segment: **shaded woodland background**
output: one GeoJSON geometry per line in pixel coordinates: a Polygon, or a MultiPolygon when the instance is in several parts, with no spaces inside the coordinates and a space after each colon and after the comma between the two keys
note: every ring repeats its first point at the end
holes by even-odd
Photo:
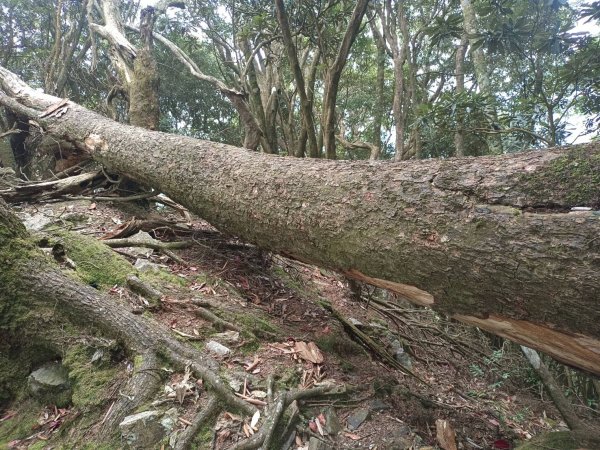
{"type": "MultiPolygon", "coordinates": [[[[581,29],[598,30],[600,2],[568,2],[559,0],[403,1],[160,1],[151,9],[137,1],[1,1],[0,6],[0,64],[44,92],[76,103],[119,122],[287,157],[356,160],[408,160],[508,154],[598,139],[600,132],[600,37],[581,29]]],[[[156,356],[143,353],[143,346],[169,354],[176,372],[165,383],[196,399],[180,410],[179,445],[214,445],[223,436],[223,448],[259,448],[263,441],[243,440],[249,420],[229,417],[228,427],[237,430],[224,437],[205,416],[214,413],[219,397],[248,415],[251,407],[220,389],[213,375],[214,361],[186,367],[184,359],[204,354],[189,344],[211,337],[187,313],[190,291],[199,290],[209,299],[202,307],[219,311],[201,324],[242,332],[234,363],[247,367],[286,351],[285,334],[313,339],[331,359],[325,363],[294,359],[295,368],[277,366],[277,370],[303,373],[277,386],[286,390],[265,408],[260,436],[269,447],[278,421],[277,404],[288,407],[298,390],[313,388],[328,375],[355,386],[366,380],[369,401],[380,396],[398,411],[410,411],[410,434],[452,450],[445,440],[431,436],[437,420],[455,420],[460,442],[503,448],[538,431],[560,429],[564,424],[546,418],[548,404],[537,404],[533,394],[551,386],[563,396],[553,397],[567,426],[576,430],[596,421],[600,393],[598,379],[543,357],[543,371],[527,369],[516,346],[475,330],[466,329],[429,310],[416,311],[390,293],[329,272],[266,253],[219,234],[171,200],[156,198],[154,190],[141,194],[143,204],[122,212],[113,193],[140,193],[141,185],[120,178],[91,163],[78,199],[59,193],[77,214],[100,216],[66,228],[115,238],[120,232],[146,227],[157,241],[184,239],[174,246],[197,246],[181,259],[160,242],[150,243],[163,252],[145,258],[170,265],[160,279],[146,279],[164,292],[149,292],[157,304],[149,305],[124,287],[121,273],[115,285],[82,281],[119,299],[119,307],[133,313],[118,324],[119,310],[114,308],[114,328],[107,317],[98,327],[132,330],[121,348],[100,364],[126,386],[125,370],[144,354],[144,371],[159,368],[156,356]],[[434,381],[434,388],[386,379],[383,386],[376,387],[380,366],[397,370],[391,378],[398,377],[407,364],[434,381]],[[377,338],[371,346],[349,319],[356,309],[377,338]],[[182,214],[189,229],[176,226],[171,213],[182,214]],[[373,314],[382,316],[383,333],[370,323],[373,314]],[[105,207],[95,203],[99,192],[110,203],[105,207]],[[206,398],[201,391],[202,379],[212,391],[206,398]],[[518,408],[513,406],[519,394],[528,398],[518,408]],[[467,394],[456,386],[463,382],[470,386],[467,394]],[[188,431],[198,418],[197,436],[188,431]],[[380,358],[368,359],[361,346],[380,358]]],[[[0,114],[0,163],[15,169],[17,180],[1,193],[16,204],[28,199],[30,181],[68,177],[90,161],[69,129],[57,138],[52,122],[75,108],[65,102],[39,113],[39,123],[6,107],[0,114]]],[[[116,445],[116,425],[142,403],[127,404],[104,379],[91,404],[77,403],[57,414],[56,423],[86,425],[69,436],[55,434],[48,416],[36,436],[38,448],[44,448],[42,436],[66,446],[91,440],[116,445]]],[[[54,355],[83,381],[88,375],[87,360],[99,346],[84,330],[69,336],[74,341],[54,355]]],[[[560,170],[594,182],[581,190],[588,216],[597,199],[594,163],[578,170],[565,166],[560,170]]],[[[160,387],[135,369],[131,383],[147,401],[160,387]]],[[[45,294],[34,290],[49,280],[61,287],[59,275],[40,271],[39,282],[21,282],[42,300],[45,294]]],[[[296,429],[302,449],[318,419],[301,416],[305,427],[296,429]]],[[[540,213],[579,206],[578,199],[535,207],[540,213]]],[[[369,421],[367,436],[380,434],[396,420],[369,421]]],[[[326,184],[303,182],[307,198],[318,198],[326,184]]],[[[7,404],[0,418],[10,435],[15,405],[7,404]]],[[[0,233],[0,243],[25,238],[26,233],[16,226],[14,231],[0,233]]],[[[122,139],[125,157],[137,151],[123,129],[114,128],[122,139]]],[[[15,223],[7,208],[0,204],[0,231],[15,223]]],[[[575,158],[594,162],[595,146],[579,149],[575,158]]],[[[39,362],[29,354],[15,373],[25,373],[39,362]]],[[[38,215],[35,204],[18,208],[20,219],[38,215]]],[[[353,416],[349,408],[362,407],[351,399],[340,406],[346,420],[353,416]]],[[[13,335],[1,349],[9,354],[22,344],[13,335]]],[[[62,293],[76,303],[79,287],[67,284],[62,293]]],[[[69,257],[76,252],[73,235],[62,235],[69,257]]],[[[34,442],[23,433],[10,448],[25,448],[34,442]]],[[[43,212],[65,226],[58,205],[43,212]]],[[[88,288],[80,290],[108,308],[105,297],[88,288]]],[[[134,162],[128,168],[142,181],[149,179],[134,162]]],[[[98,149],[90,152],[93,158],[111,160],[98,149]]],[[[17,388],[1,400],[19,399],[17,388]]],[[[346,448],[358,436],[344,434],[346,448]]],[[[76,109],[91,125],[95,117],[76,109]]],[[[49,347],[61,346],[51,332],[49,347]]],[[[152,135],[138,135],[139,142],[150,142],[152,135]]],[[[593,244],[585,256],[595,262],[593,244]]],[[[256,386],[266,390],[269,382],[262,379],[256,386]]],[[[64,329],[63,318],[55,318],[58,329],[64,329]]],[[[318,402],[307,404],[318,416],[318,402]]],[[[36,408],[21,412],[30,419],[36,408]]],[[[70,262],[54,255],[63,267],[70,262]]],[[[80,322],[85,313],[73,313],[80,322]]]]}

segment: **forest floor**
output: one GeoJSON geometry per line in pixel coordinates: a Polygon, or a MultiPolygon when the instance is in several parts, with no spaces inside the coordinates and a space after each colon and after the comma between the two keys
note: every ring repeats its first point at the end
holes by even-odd
{"type": "MultiPolygon", "coordinates": [[[[265,401],[268,377],[274,377],[277,388],[306,388],[328,380],[354,388],[351,395],[337,399],[303,403],[297,424],[281,448],[307,449],[310,438],[322,441],[316,448],[353,449],[393,449],[452,448],[452,432],[460,449],[506,449],[543,431],[566,428],[515,346],[505,342],[494,350],[485,334],[450,321],[429,310],[415,307],[391,294],[368,286],[350,286],[341,275],[271,254],[222,235],[201,220],[188,217],[187,232],[158,228],[151,233],[157,240],[193,240],[190,248],[174,251],[183,260],[176,262],[160,252],[126,248],[114,249],[142,271],[156,271],[155,276],[144,278],[164,294],[158,306],[149,308],[147,302],[123,286],[111,286],[108,293],[126,308],[154,318],[183,340],[205,350],[209,341],[219,342],[230,351],[219,357],[224,376],[235,391],[257,405],[265,401]],[[381,350],[412,370],[416,378],[376,356],[343,320],[351,322],[381,350]],[[216,330],[213,322],[198,314],[198,304],[234,325],[241,332],[216,330]]],[[[124,228],[134,217],[167,219],[180,222],[187,220],[171,208],[149,209],[131,204],[81,200],[21,206],[17,212],[28,224],[53,223],[86,236],[97,238],[124,228]]],[[[6,448],[59,448],[55,442],[64,441],[72,417],[90,413],[101,419],[119,394],[119,386],[126,381],[132,362],[125,357],[114,364],[120,369],[94,411],[81,412],[74,406],[59,409],[52,405],[36,405],[37,420],[29,428],[12,435],[6,448]]],[[[177,409],[175,432],[183,432],[207,398],[201,384],[184,373],[168,372],[153,407],[177,409]],[[182,382],[187,386],[181,394],[182,382]]],[[[194,448],[224,449],[253,432],[247,419],[232,413],[222,415],[197,437],[194,448]]],[[[19,419],[19,406],[13,404],[0,411],[0,434],[19,419]]],[[[79,432],[93,436],[95,424],[79,422],[79,432]]]]}

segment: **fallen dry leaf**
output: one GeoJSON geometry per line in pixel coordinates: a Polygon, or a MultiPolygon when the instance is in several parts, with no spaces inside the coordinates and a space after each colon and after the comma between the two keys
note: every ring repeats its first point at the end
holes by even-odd
{"type": "Polygon", "coordinates": [[[315,343],[311,342],[307,343],[302,341],[296,341],[294,346],[294,350],[298,355],[298,356],[307,361],[311,362],[315,364],[319,364],[323,363],[324,359],[323,355],[315,343]]]}
{"type": "Polygon", "coordinates": [[[250,426],[250,427],[256,431],[258,430],[256,427],[261,416],[259,411],[257,410],[254,414],[251,421],[250,426]]]}
{"type": "Polygon", "coordinates": [[[436,422],[436,436],[439,443],[441,447],[445,450],[457,450],[456,441],[456,436],[454,431],[447,420],[438,419],[436,422]]]}
{"type": "Polygon", "coordinates": [[[345,432],[344,431],[344,435],[349,438],[353,440],[360,440],[361,438],[362,437],[358,435],[353,433],[345,432]]]}

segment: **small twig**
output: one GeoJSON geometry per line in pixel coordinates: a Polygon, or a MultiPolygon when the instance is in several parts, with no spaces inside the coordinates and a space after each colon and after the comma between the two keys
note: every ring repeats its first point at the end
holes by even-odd
{"type": "Polygon", "coordinates": [[[134,201],[149,198],[156,195],[155,190],[150,192],[134,195],[124,197],[114,196],[74,196],[68,197],[69,199],[76,200],[105,201],[122,202],[134,201]]]}

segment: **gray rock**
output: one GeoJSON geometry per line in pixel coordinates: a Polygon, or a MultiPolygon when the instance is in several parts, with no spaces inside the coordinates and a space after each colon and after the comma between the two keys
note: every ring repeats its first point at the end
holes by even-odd
{"type": "Polygon", "coordinates": [[[404,367],[408,369],[412,369],[412,362],[410,357],[404,350],[402,343],[398,339],[392,341],[391,345],[392,351],[396,360],[404,367]]]}
{"type": "Polygon", "coordinates": [[[315,437],[311,437],[309,441],[309,445],[308,449],[311,450],[334,450],[334,448],[325,442],[315,437]]]}
{"type": "MultiPolygon", "coordinates": [[[[154,251],[153,249],[144,247],[128,247],[125,251],[129,254],[133,256],[140,257],[149,257],[154,251]]],[[[146,243],[155,243],[158,242],[146,232],[140,231],[127,239],[131,240],[135,242],[146,243]]]]}
{"type": "Polygon", "coordinates": [[[28,231],[39,231],[56,220],[54,216],[54,210],[46,208],[32,215],[27,213],[20,214],[19,217],[23,222],[28,231]]]}
{"type": "Polygon", "coordinates": [[[233,377],[227,377],[227,380],[230,387],[236,392],[240,392],[242,388],[243,385],[243,381],[233,377]]]}
{"type": "Polygon", "coordinates": [[[370,406],[370,410],[374,412],[388,410],[391,408],[390,406],[379,399],[375,399],[371,402],[370,406]]]}
{"type": "Polygon", "coordinates": [[[361,408],[349,416],[347,420],[347,425],[348,429],[352,431],[357,429],[366,421],[370,414],[370,410],[366,408],[361,408]]]}
{"type": "Polygon", "coordinates": [[[223,375],[226,380],[231,388],[236,392],[240,392],[245,380],[247,385],[252,387],[252,390],[262,389],[266,389],[266,380],[257,378],[255,375],[248,373],[244,371],[228,371],[223,375]]]}
{"type": "Polygon", "coordinates": [[[329,407],[324,410],[324,415],[326,422],[323,427],[325,432],[330,435],[334,436],[338,434],[342,430],[342,426],[336,413],[335,408],[329,407]]]}
{"type": "Polygon", "coordinates": [[[177,422],[178,418],[178,413],[177,408],[171,408],[165,412],[160,422],[163,427],[169,432],[173,430],[177,422]]]}
{"type": "Polygon", "coordinates": [[[86,214],[81,212],[70,212],[72,213],[67,213],[62,215],[59,219],[73,223],[81,223],[88,222],[90,217],[86,214]]]}
{"type": "Polygon", "coordinates": [[[362,327],[365,325],[357,319],[350,317],[348,320],[348,322],[357,327],[362,327]]]}
{"type": "Polygon", "coordinates": [[[172,417],[173,411],[177,412],[174,408],[165,414],[158,411],[146,411],[126,417],[119,425],[122,437],[129,447],[135,449],[145,449],[154,448],[155,444],[163,440],[172,429],[176,422],[176,415],[173,421],[172,417]]]}
{"type": "Polygon", "coordinates": [[[207,342],[206,345],[206,349],[212,353],[219,356],[226,356],[230,354],[231,350],[227,347],[215,341],[210,340],[212,341],[207,342]]]}
{"type": "Polygon", "coordinates": [[[159,271],[165,268],[166,268],[166,266],[158,264],[153,263],[147,260],[138,258],[133,266],[140,272],[159,271]]]}
{"type": "Polygon", "coordinates": [[[217,333],[212,335],[211,337],[216,340],[221,342],[230,343],[235,343],[239,342],[240,338],[240,333],[236,331],[225,331],[227,332],[217,333]]]}
{"type": "Polygon", "coordinates": [[[49,363],[32,372],[28,378],[28,388],[33,397],[44,403],[53,404],[59,407],[63,407],[69,404],[71,399],[71,386],[66,368],[59,363],[49,363]]]}

